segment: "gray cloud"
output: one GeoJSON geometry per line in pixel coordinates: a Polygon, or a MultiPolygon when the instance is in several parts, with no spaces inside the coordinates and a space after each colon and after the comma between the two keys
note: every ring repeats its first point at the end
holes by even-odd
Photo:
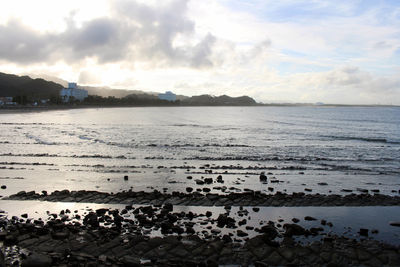
{"type": "Polygon", "coordinates": [[[212,66],[213,64],[209,58],[208,58],[212,51],[211,50],[213,45],[216,41],[216,39],[213,35],[209,34],[201,41],[201,42],[194,47],[193,46],[192,52],[193,54],[191,58],[191,66],[196,67],[205,67],[212,66]]]}
{"type": "Polygon", "coordinates": [[[47,60],[54,45],[52,41],[56,38],[50,34],[41,34],[27,27],[16,20],[10,20],[7,25],[3,26],[0,25],[0,58],[10,61],[22,63],[28,63],[38,61],[47,60]]]}
{"type": "Polygon", "coordinates": [[[216,38],[210,34],[206,36],[196,44],[184,44],[174,45],[175,38],[179,36],[191,37],[195,33],[194,22],[186,17],[187,1],[183,0],[174,1],[164,6],[152,7],[132,1],[120,0],[111,2],[112,17],[108,18],[99,18],[86,22],[80,27],[75,26],[73,18],[67,18],[67,29],[63,32],[58,34],[40,33],[16,21],[10,21],[6,26],[0,26],[0,58],[17,63],[38,62],[63,59],[67,62],[75,62],[88,57],[96,57],[100,63],[124,61],[134,62],[143,61],[155,65],[167,64],[171,66],[209,67],[213,65],[210,59],[212,48],[216,38]]]}

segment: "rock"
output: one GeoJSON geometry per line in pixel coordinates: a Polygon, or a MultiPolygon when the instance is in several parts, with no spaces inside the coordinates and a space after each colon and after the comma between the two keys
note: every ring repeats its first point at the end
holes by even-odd
{"type": "Polygon", "coordinates": [[[8,187],[6,185],[2,185],[1,188],[2,189],[6,189],[8,187]]]}
{"type": "Polygon", "coordinates": [[[286,236],[301,235],[306,235],[308,233],[306,229],[305,230],[302,226],[295,224],[284,224],[283,227],[284,228],[286,232],[285,233],[286,236]]]}
{"type": "Polygon", "coordinates": [[[318,184],[318,185],[322,186],[326,186],[329,185],[325,182],[321,182],[319,183],[318,184]]]}
{"type": "Polygon", "coordinates": [[[16,244],[18,241],[17,236],[13,234],[7,234],[4,239],[4,244],[8,246],[10,246],[16,244]]]}
{"type": "Polygon", "coordinates": [[[173,211],[173,205],[170,203],[166,203],[165,205],[164,203],[163,209],[167,211],[173,211]]]}
{"type": "Polygon", "coordinates": [[[193,191],[193,188],[191,187],[186,187],[186,191],[189,193],[193,191]]]}
{"type": "Polygon", "coordinates": [[[240,226],[247,224],[247,220],[245,219],[244,219],[238,222],[239,227],[240,226]]]}
{"type": "Polygon", "coordinates": [[[124,178],[125,181],[129,180],[128,179],[128,175],[125,175],[124,178]]]}
{"type": "Polygon", "coordinates": [[[400,227],[400,221],[393,221],[389,222],[390,225],[393,226],[400,227]]]}
{"type": "Polygon", "coordinates": [[[258,207],[254,207],[251,209],[255,212],[259,212],[260,209],[258,207]]]}
{"type": "Polygon", "coordinates": [[[232,238],[228,235],[224,235],[222,238],[222,240],[226,243],[231,243],[232,242],[232,238]]]}
{"type": "Polygon", "coordinates": [[[267,175],[266,177],[265,172],[261,172],[260,177],[259,175],[259,180],[262,182],[267,182],[267,175]]]}
{"type": "Polygon", "coordinates": [[[311,192],[312,192],[312,189],[308,188],[305,188],[304,191],[311,192]]]}
{"type": "Polygon", "coordinates": [[[140,259],[129,255],[125,255],[127,256],[123,256],[121,260],[124,265],[122,266],[131,267],[141,266],[141,264],[140,259]]]}
{"type": "Polygon", "coordinates": [[[345,192],[353,192],[353,190],[349,189],[343,189],[340,191],[345,192]]]}
{"type": "Polygon", "coordinates": [[[361,188],[357,188],[357,192],[358,191],[362,193],[368,193],[368,190],[366,189],[361,188]]]}
{"type": "Polygon", "coordinates": [[[28,218],[28,214],[26,213],[25,213],[21,215],[21,217],[26,218],[28,218]]]}
{"type": "Polygon", "coordinates": [[[63,231],[61,232],[53,232],[52,235],[53,239],[60,240],[61,240],[65,239],[69,237],[69,232],[63,231]]]}
{"type": "Polygon", "coordinates": [[[188,179],[192,179],[194,177],[190,176],[185,177],[188,179]]]}
{"type": "Polygon", "coordinates": [[[323,228],[319,227],[313,227],[309,229],[309,230],[312,235],[317,235],[320,233],[318,232],[323,232],[323,228]]]}
{"type": "Polygon", "coordinates": [[[205,217],[211,217],[212,216],[212,212],[211,211],[207,211],[205,215],[207,216],[205,217]]]}
{"type": "Polygon", "coordinates": [[[269,264],[273,266],[282,266],[287,265],[284,263],[286,263],[284,259],[277,251],[273,251],[268,257],[265,261],[269,264]]]}
{"type": "Polygon", "coordinates": [[[309,221],[314,221],[318,219],[315,218],[310,216],[306,216],[305,218],[304,216],[304,220],[309,221]]]}
{"type": "Polygon", "coordinates": [[[197,179],[195,181],[197,185],[204,185],[205,182],[203,180],[197,179]]]}
{"type": "Polygon", "coordinates": [[[89,225],[94,228],[99,227],[99,222],[97,216],[97,214],[93,212],[91,212],[85,216],[83,220],[83,224],[88,225],[89,225]]]}
{"type": "Polygon", "coordinates": [[[272,240],[276,238],[278,236],[278,232],[276,228],[272,225],[264,225],[260,230],[260,232],[264,234],[263,237],[264,237],[268,240],[272,240]]]}
{"type": "Polygon", "coordinates": [[[364,236],[368,236],[368,234],[369,230],[364,228],[360,228],[359,233],[360,235],[364,236]]]}
{"type": "Polygon", "coordinates": [[[370,259],[371,257],[371,255],[366,251],[360,248],[359,248],[355,251],[357,251],[357,255],[359,260],[362,261],[366,261],[370,259]]]}
{"type": "Polygon", "coordinates": [[[23,260],[21,266],[24,267],[43,267],[52,266],[52,261],[51,257],[46,255],[37,253],[34,253],[30,255],[25,259],[23,260]]]}
{"type": "Polygon", "coordinates": [[[292,218],[292,220],[294,223],[298,223],[300,220],[297,218],[292,218]]]}
{"type": "Polygon", "coordinates": [[[206,184],[212,184],[213,183],[213,179],[211,178],[205,178],[204,181],[206,184]]]}
{"type": "Polygon", "coordinates": [[[237,236],[242,237],[248,236],[248,234],[247,233],[242,231],[243,230],[237,230],[237,236]]]}
{"type": "Polygon", "coordinates": [[[190,235],[193,234],[195,234],[195,231],[192,227],[188,226],[186,228],[186,233],[190,235]]]}
{"type": "Polygon", "coordinates": [[[232,218],[225,214],[220,214],[218,218],[217,219],[217,226],[221,228],[223,228],[225,226],[229,228],[233,228],[235,226],[235,222],[237,222],[232,218]]]}

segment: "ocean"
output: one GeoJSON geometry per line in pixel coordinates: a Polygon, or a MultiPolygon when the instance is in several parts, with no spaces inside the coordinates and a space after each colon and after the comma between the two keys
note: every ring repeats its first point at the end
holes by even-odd
{"type": "Polygon", "coordinates": [[[114,192],[130,189],[148,191],[155,189],[167,191],[185,191],[186,187],[191,186],[196,189],[195,177],[210,176],[224,175],[226,191],[219,193],[240,192],[246,188],[260,190],[269,193],[266,186],[260,186],[259,174],[265,172],[268,178],[279,180],[274,184],[276,191],[291,192],[302,192],[306,188],[319,193],[343,193],[343,188],[357,193],[357,189],[378,190],[383,194],[397,194],[400,186],[400,107],[323,107],[149,107],[127,108],[97,108],[9,114],[0,114],[0,180],[7,180],[9,187],[6,193],[11,194],[23,190],[72,190],[81,189],[114,192]],[[121,179],[126,175],[130,176],[128,181],[121,179]],[[187,175],[194,178],[188,181],[187,175]],[[318,186],[322,183],[329,186],[318,186]]]}
{"type": "MultiPolygon", "coordinates": [[[[151,192],[155,190],[170,194],[175,191],[188,192],[214,193],[225,195],[255,190],[267,194],[302,192],[306,194],[341,195],[369,193],[398,196],[400,187],[400,107],[319,107],[148,107],[126,108],[95,108],[0,114],[0,184],[7,187],[0,190],[0,195],[5,198],[20,191],[45,191],[49,194],[57,190],[91,190],[114,193],[131,190],[151,192]],[[215,182],[211,184],[197,183],[211,177],[215,182]],[[260,182],[260,173],[267,175],[267,182],[260,182]],[[223,183],[216,182],[217,176],[222,176],[223,183]]],[[[318,207],[312,205],[308,207],[261,207],[257,213],[252,207],[248,207],[247,224],[239,227],[251,237],[259,234],[246,226],[256,227],[270,220],[278,222],[292,222],[292,218],[310,215],[319,219],[313,222],[301,219],[300,224],[306,227],[317,227],[322,219],[333,222],[333,226],[324,226],[327,232],[360,239],[359,228],[379,229],[373,238],[394,244],[399,244],[400,229],[390,225],[390,221],[400,221],[398,206],[386,207],[318,207]]],[[[56,213],[63,209],[75,210],[83,216],[92,210],[100,207],[124,209],[124,204],[112,204],[7,200],[0,200],[0,215],[10,217],[28,213],[30,218],[45,218],[52,212],[56,213]]],[[[174,207],[174,212],[191,211],[198,213],[212,211],[211,219],[200,216],[194,227],[200,236],[211,236],[215,225],[213,221],[224,212],[223,206],[178,206],[174,207]]],[[[243,219],[242,208],[238,202],[231,213],[238,221],[243,219]]],[[[160,235],[159,231],[143,229],[143,235],[160,235]]],[[[234,235],[236,230],[224,229],[234,235]]]]}

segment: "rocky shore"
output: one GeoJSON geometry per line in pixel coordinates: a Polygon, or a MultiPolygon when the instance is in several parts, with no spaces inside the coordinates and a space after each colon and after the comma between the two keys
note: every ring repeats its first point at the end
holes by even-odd
{"type": "MultiPolygon", "coordinates": [[[[47,221],[29,219],[27,214],[22,214],[21,217],[0,218],[0,241],[3,245],[0,255],[0,265],[44,266],[137,266],[141,265],[164,266],[213,266],[222,265],[289,266],[400,266],[400,247],[366,239],[356,240],[342,236],[321,234],[322,228],[313,228],[307,229],[295,223],[287,223],[283,225],[270,221],[254,229],[260,234],[248,239],[245,231],[236,230],[236,235],[244,237],[240,242],[231,234],[224,234],[224,229],[236,229],[240,223],[230,216],[229,209],[215,219],[208,218],[214,225],[210,235],[202,236],[200,232],[195,230],[193,218],[200,216],[210,217],[210,214],[194,214],[190,212],[173,212],[173,204],[168,204],[161,206],[145,206],[137,207],[127,206],[122,210],[102,208],[90,211],[84,216],[77,215],[77,211],[63,210],[56,214],[50,214],[47,221]],[[307,243],[298,242],[298,238],[306,236],[321,236],[320,240],[307,243]],[[160,232],[158,237],[151,237],[150,232],[160,232]],[[129,213],[133,215],[133,219],[128,218],[129,213]]],[[[365,229],[359,235],[364,235],[365,229]]]]}
{"type": "Polygon", "coordinates": [[[278,192],[274,194],[264,194],[260,192],[251,190],[241,193],[231,193],[224,195],[210,193],[204,194],[196,192],[191,193],[173,192],[170,194],[161,192],[156,190],[152,192],[142,192],[126,191],[115,193],[82,190],[76,191],[63,190],[61,191],[55,191],[49,194],[45,191],[38,193],[34,191],[27,192],[23,191],[3,199],[18,200],[40,200],[45,201],[68,202],[104,203],[111,204],[142,204],[161,205],[167,203],[175,205],[200,206],[224,206],[228,205],[233,206],[284,206],[288,207],[295,206],[391,206],[400,205],[400,196],[391,196],[379,194],[360,194],[338,195],[334,194],[330,195],[296,193],[288,194],[278,192]]]}

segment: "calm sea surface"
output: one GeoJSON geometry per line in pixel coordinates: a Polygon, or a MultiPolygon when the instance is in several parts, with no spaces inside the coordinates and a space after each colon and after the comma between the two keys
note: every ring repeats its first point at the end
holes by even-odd
{"type": "MultiPolygon", "coordinates": [[[[316,107],[205,107],[151,108],[140,108],[81,109],[32,113],[0,114],[0,184],[8,187],[0,190],[0,196],[6,196],[22,190],[31,191],[78,190],[82,189],[115,192],[131,189],[135,191],[151,191],[155,189],[167,192],[184,191],[189,187],[199,191],[208,191],[223,194],[251,189],[273,194],[277,191],[334,194],[350,194],[344,188],[360,194],[360,189],[377,190],[382,194],[399,195],[400,183],[400,108],[316,107]],[[204,177],[215,178],[222,174],[224,184],[198,185],[195,180],[204,177]],[[269,178],[267,184],[261,183],[258,176],[264,171],[269,178]],[[123,179],[124,175],[129,177],[128,182],[123,179]]],[[[258,213],[247,207],[250,212],[247,223],[257,227],[261,222],[283,220],[290,223],[293,217],[301,218],[306,215],[333,222],[333,227],[325,227],[324,231],[359,238],[359,228],[380,229],[372,238],[399,245],[400,228],[389,225],[389,221],[399,221],[399,206],[379,207],[262,207],[258,213]]],[[[46,210],[57,212],[61,209],[77,210],[84,215],[90,208],[107,207],[121,208],[125,205],[0,200],[0,210],[4,210],[9,217],[27,212],[32,218],[48,216],[46,210]]],[[[189,210],[198,213],[210,210],[215,218],[226,210],[222,207],[196,207],[176,206],[174,211],[189,210]]],[[[197,231],[207,232],[215,226],[198,218],[197,231]]],[[[301,220],[300,224],[306,227],[319,226],[319,221],[313,223],[301,220]]],[[[231,214],[240,220],[239,207],[233,207],[231,214]]],[[[250,236],[257,235],[255,231],[249,231],[250,236]]]]}
{"type": "Polygon", "coordinates": [[[357,192],[357,188],[370,190],[377,189],[384,194],[397,195],[400,188],[400,108],[380,107],[163,107],[131,108],[80,109],[32,113],[0,114],[0,183],[7,183],[8,189],[1,192],[3,196],[23,190],[37,190],[85,189],[112,192],[130,189],[149,191],[155,189],[167,191],[184,191],[189,186],[200,191],[204,188],[195,183],[196,178],[223,176],[226,188],[225,193],[242,191],[246,188],[268,192],[267,187],[273,185],[275,191],[302,192],[307,188],[320,193],[341,193],[342,188],[357,192]],[[281,182],[265,185],[260,183],[258,177],[263,170],[269,178],[281,182]],[[129,175],[129,180],[124,182],[123,175],[129,175]],[[324,187],[317,183],[328,183],[324,187]],[[190,181],[187,176],[194,177],[190,181]]]}

